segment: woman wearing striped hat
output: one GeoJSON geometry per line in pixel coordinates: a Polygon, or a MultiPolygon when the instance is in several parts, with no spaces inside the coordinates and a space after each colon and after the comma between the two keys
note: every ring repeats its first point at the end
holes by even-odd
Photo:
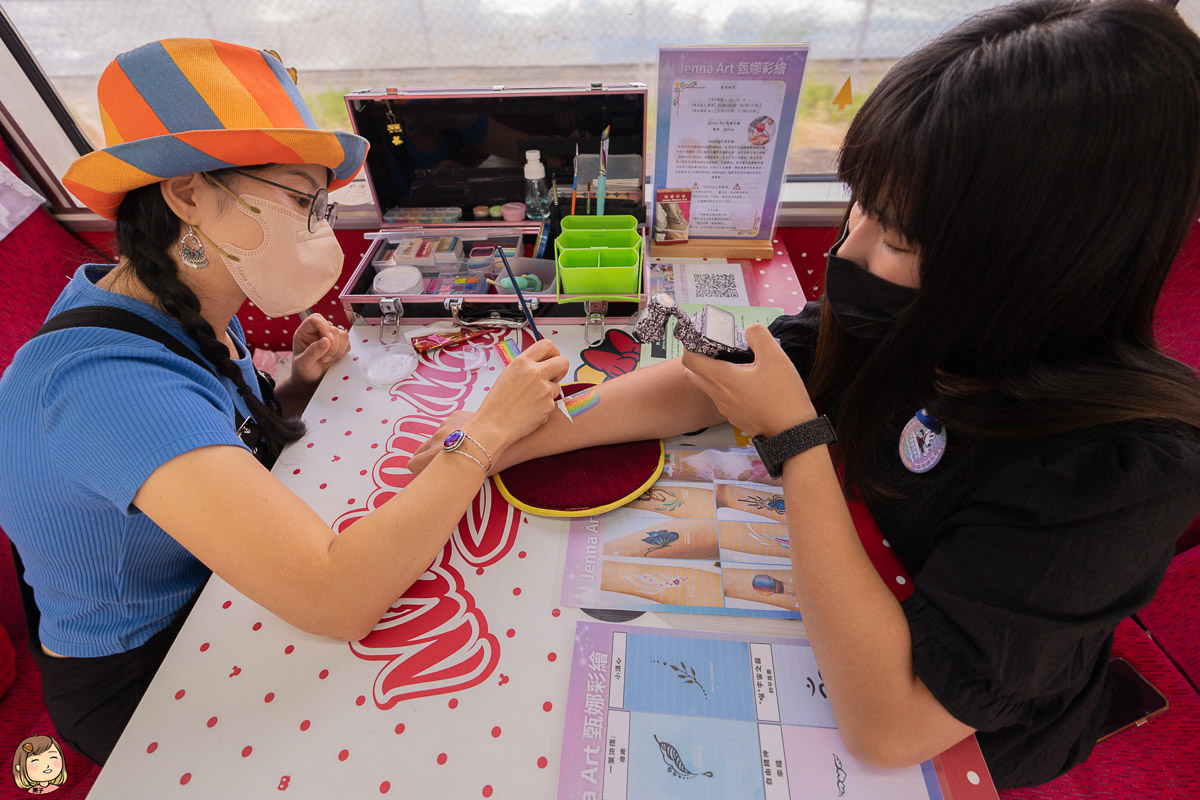
{"type": "Polygon", "coordinates": [[[0,382],[0,448],[9,459],[0,476],[0,524],[15,545],[34,654],[42,670],[46,705],[63,741],[103,764],[169,647],[210,569],[275,614],[308,631],[350,640],[362,638],[435,557],[478,490],[492,459],[547,418],[568,364],[549,340],[534,345],[505,369],[461,441],[404,492],[338,536],[267,470],[282,447],[304,435],[299,416],[326,370],[349,351],[348,335],[314,313],[296,330],[293,374],[275,389],[256,375],[235,313],[248,298],[270,318],[292,314],[314,305],[340,278],[344,257],[330,226],[336,210],[327,194],[351,181],[364,162],[368,143],[351,133],[319,130],[283,63],[265,51],[206,39],[169,39],[121,54],[104,70],[98,91],[107,147],[76,160],[63,182],[87,207],[116,224],[119,264],[81,266],[52,309],[49,322],[16,355],[0,382]]]}

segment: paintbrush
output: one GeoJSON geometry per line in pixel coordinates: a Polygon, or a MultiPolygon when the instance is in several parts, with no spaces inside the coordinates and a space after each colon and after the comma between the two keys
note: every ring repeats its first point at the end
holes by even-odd
{"type": "MultiPolygon", "coordinates": [[[[519,304],[530,327],[535,340],[539,341],[544,338],[537,329],[530,310],[524,298],[513,271],[501,247],[497,247],[497,251],[500,253],[504,266],[509,278],[513,285],[513,290],[517,295],[519,304]]],[[[565,398],[560,390],[555,402],[556,407],[573,423],[573,417],[566,407],[564,402],[565,398]]]]}
{"type": "Polygon", "coordinates": [[[600,216],[604,215],[606,184],[607,161],[610,139],[610,130],[611,126],[606,126],[602,133],[601,139],[600,156],[600,162],[598,182],[597,209],[597,215],[600,216]]]}
{"type": "Polygon", "coordinates": [[[501,256],[505,269],[512,284],[513,290],[517,296],[520,307],[530,327],[535,340],[540,341],[543,337],[538,330],[535,323],[531,312],[524,298],[520,288],[502,247],[497,247],[496,250],[501,256]]]}
{"type": "Polygon", "coordinates": [[[577,142],[575,152],[575,156],[573,162],[573,176],[571,202],[571,214],[575,216],[576,210],[576,203],[578,179],[578,169],[579,147],[577,142]]]}

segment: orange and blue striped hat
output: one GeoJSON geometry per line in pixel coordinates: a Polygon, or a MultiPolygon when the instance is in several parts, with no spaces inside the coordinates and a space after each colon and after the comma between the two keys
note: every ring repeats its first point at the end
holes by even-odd
{"type": "Polygon", "coordinates": [[[107,146],[77,159],[66,172],[62,183],[86,206],[106,219],[115,219],[118,207],[128,191],[173,177],[225,168],[271,163],[324,165],[332,171],[330,192],[349,183],[361,168],[368,148],[367,140],[349,132],[320,130],[295,83],[278,57],[265,51],[209,39],[177,38],[153,42],[117,56],[106,68],[98,84],[98,100],[107,146]]]}

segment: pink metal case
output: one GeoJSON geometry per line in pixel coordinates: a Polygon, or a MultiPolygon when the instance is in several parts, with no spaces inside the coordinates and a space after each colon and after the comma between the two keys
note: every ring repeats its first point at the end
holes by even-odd
{"type": "MultiPolygon", "coordinates": [[[[375,263],[390,241],[407,236],[458,236],[463,256],[501,232],[517,231],[525,252],[538,246],[544,223],[530,219],[521,223],[473,219],[474,208],[523,200],[525,150],[539,149],[549,183],[559,199],[547,224],[543,258],[552,260],[559,217],[570,213],[570,193],[575,149],[583,156],[598,154],[601,130],[611,129],[611,154],[626,157],[630,165],[642,164],[636,186],[616,197],[610,189],[605,213],[632,214],[644,223],[646,216],[643,179],[646,169],[646,87],[641,84],[589,85],[550,87],[493,87],[417,90],[382,89],[355,91],[345,96],[353,129],[372,143],[366,165],[367,179],[376,205],[379,230],[367,236],[374,239],[339,297],[350,323],[423,323],[447,319],[483,323],[522,319],[515,294],[475,293],[379,295],[370,291],[376,270],[375,263]],[[462,220],[451,224],[390,223],[384,216],[413,215],[412,208],[455,208],[462,209],[462,220]]],[[[542,291],[525,293],[538,321],[577,323],[601,311],[600,306],[560,297],[554,285],[546,283],[542,291]]],[[[637,313],[643,293],[604,304],[603,312],[610,321],[625,321],[637,313]]],[[[577,212],[585,211],[585,186],[578,187],[577,212]]],[[[429,212],[428,219],[444,219],[443,211],[429,212]]],[[[434,267],[423,268],[432,279],[434,267]]]]}

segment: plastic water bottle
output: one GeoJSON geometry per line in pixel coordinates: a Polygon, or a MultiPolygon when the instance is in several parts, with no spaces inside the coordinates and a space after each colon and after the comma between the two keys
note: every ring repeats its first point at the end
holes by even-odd
{"type": "Polygon", "coordinates": [[[526,187],[525,194],[526,215],[528,219],[543,220],[550,216],[550,200],[546,178],[545,166],[540,162],[540,150],[526,150],[527,162],[524,167],[524,171],[526,187]]]}

